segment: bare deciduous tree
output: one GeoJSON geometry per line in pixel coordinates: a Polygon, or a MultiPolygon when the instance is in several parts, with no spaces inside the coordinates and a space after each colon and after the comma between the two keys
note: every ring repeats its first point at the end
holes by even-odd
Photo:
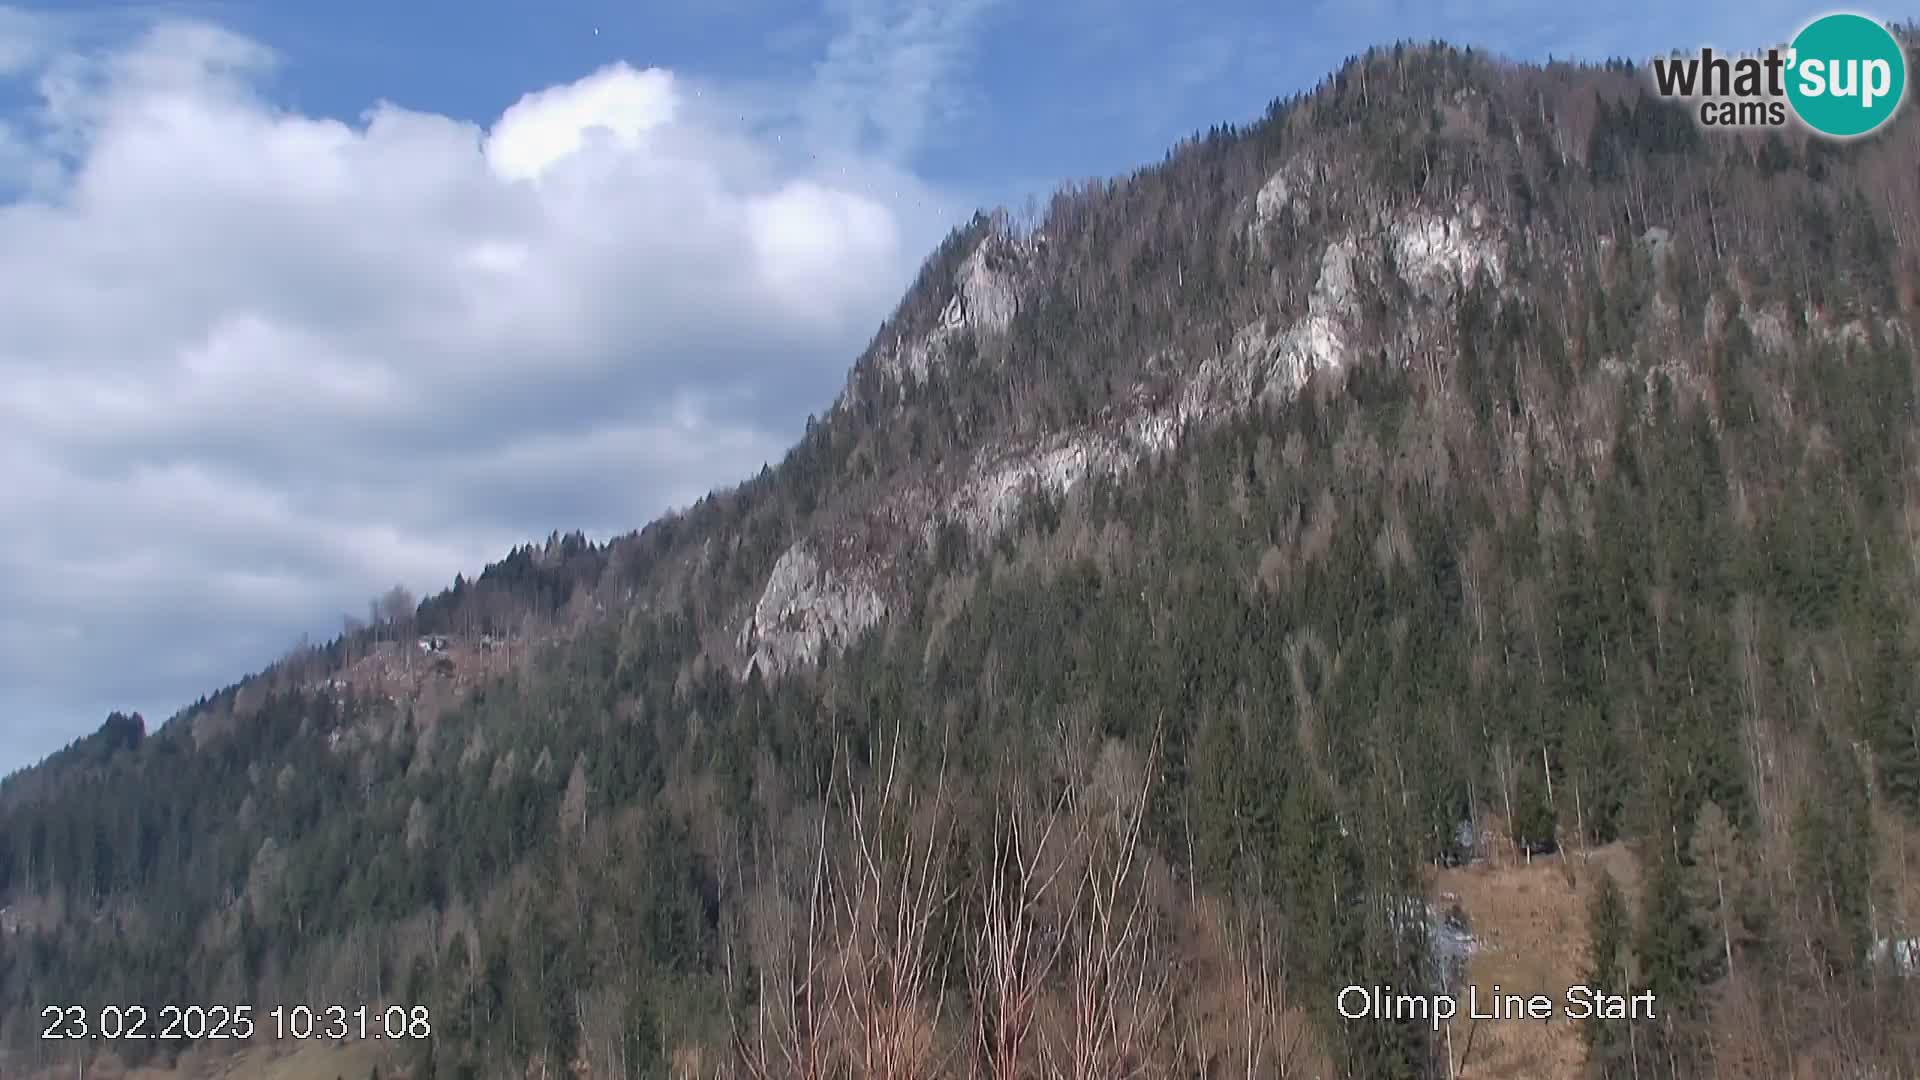
{"type": "Polygon", "coordinates": [[[849,776],[849,808],[854,856],[840,897],[849,928],[846,952],[840,961],[841,987],[853,1037],[857,1075],[883,1080],[900,1080],[932,1074],[936,1050],[933,1025],[941,1010],[938,990],[932,1003],[924,999],[929,988],[942,986],[948,956],[934,937],[935,921],[955,896],[944,877],[952,835],[946,804],[944,764],[928,806],[922,807],[906,796],[899,774],[899,728],[896,720],[895,738],[878,791],[869,795],[856,789],[849,776]]]}
{"type": "MultiPolygon", "coordinates": [[[[1066,800],[1036,814],[1015,797],[1009,797],[995,830],[988,875],[978,898],[980,925],[970,977],[975,1004],[974,1021],[982,1064],[989,1080],[1016,1080],[1021,1071],[1038,1004],[1068,941],[1068,936],[1042,924],[1041,913],[1069,865],[1063,848],[1078,848],[1085,834],[1085,819],[1080,817],[1063,844],[1051,844],[1059,824],[1070,816],[1066,800]]],[[[1077,906],[1082,896],[1077,891],[1068,907],[1077,906]]],[[[1083,889],[1086,879],[1082,876],[1073,879],[1083,889]]]]}
{"type": "Polygon", "coordinates": [[[1235,907],[1229,931],[1229,948],[1243,1012],[1237,1019],[1241,1038],[1241,1054],[1246,1080],[1272,1075],[1288,1077],[1305,1040],[1304,1028],[1285,1023],[1289,1003],[1278,913],[1262,900],[1235,907]]]}
{"type": "MultiPolygon", "coordinates": [[[[846,767],[844,815],[848,856],[837,866],[830,847],[835,817],[830,796],[813,832],[804,900],[788,904],[777,854],[770,888],[762,892],[766,933],[753,958],[759,1003],[751,1022],[732,1017],[733,1039],[742,1070],[757,1080],[848,1075],[896,1080],[942,1074],[944,1063],[935,1034],[948,958],[936,928],[955,896],[946,879],[952,835],[943,767],[928,800],[913,797],[902,777],[897,730],[883,774],[864,788],[846,767]]],[[[728,950],[729,979],[737,978],[736,957],[728,950]]]]}
{"type": "MultiPolygon", "coordinates": [[[[827,901],[828,871],[828,813],[823,807],[810,862],[804,927],[793,928],[790,913],[775,910],[769,920],[791,931],[778,941],[763,941],[755,958],[758,1006],[749,1030],[735,1013],[730,1015],[734,1046],[743,1071],[755,1080],[783,1077],[810,1080],[829,1074],[824,1021],[833,997],[826,969],[832,911],[827,901]]],[[[783,882],[779,857],[776,850],[768,903],[778,903],[783,882]]],[[[730,946],[726,954],[730,984],[735,981],[735,952],[730,946]]]]}
{"type": "Polygon", "coordinates": [[[1152,910],[1140,842],[1158,749],[1157,741],[1136,795],[1110,829],[1088,829],[1089,848],[1082,902],[1073,911],[1075,947],[1067,972],[1069,1031],[1065,1046],[1057,1049],[1044,1045],[1048,1075],[1069,1080],[1113,1080],[1150,1074],[1154,1069],[1152,1039],[1170,1017],[1170,965],[1156,955],[1152,910]]]}

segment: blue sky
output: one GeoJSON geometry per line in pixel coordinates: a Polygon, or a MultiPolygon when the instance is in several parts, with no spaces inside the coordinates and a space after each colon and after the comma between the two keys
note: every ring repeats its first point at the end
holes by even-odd
{"type": "MultiPolygon", "coordinates": [[[[884,100],[909,87],[893,111],[912,111],[919,135],[907,149],[926,174],[992,202],[1029,189],[1045,192],[1062,178],[1114,174],[1154,159],[1178,138],[1221,121],[1253,119],[1270,99],[1311,85],[1346,57],[1376,43],[1438,37],[1523,58],[1646,56],[1673,46],[1759,44],[1787,34],[1825,7],[1792,2],[1571,4],[1520,0],[1420,2],[1416,0],[1149,3],[1138,0],[955,0],[949,2],[730,0],[646,4],[605,0],[547,5],[515,0],[412,0],[404,4],[357,0],[312,5],[236,0],[150,4],[75,2],[21,8],[64,18],[104,37],[158,17],[203,19],[262,41],[285,55],[274,85],[276,101],[305,112],[352,119],[377,99],[484,123],[531,89],[567,82],[610,62],[657,66],[778,94],[830,70],[851,93],[884,100]]],[[[1885,18],[1911,17],[1920,5],[1895,3],[1870,9],[1885,18]]],[[[859,104],[880,113],[890,106],[867,99],[859,104]]]]}
{"type": "MultiPolygon", "coordinates": [[[[0,6],[0,462],[0,772],[31,762],[124,708],[158,719],[273,659],[304,633],[322,639],[396,581],[423,595],[552,529],[620,533],[777,459],[811,414],[829,405],[851,363],[933,244],[974,209],[1156,161],[1179,138],[1220,121],[1245,122],[1370,44],[1439,37],[1521,58],[1647,56],[1672,47],[1748,47],[1782,39],[1822,9],[1778,2],[1578,5],[1534,2],[1146,3],[1129,0],[707,0],[703,3],[353,0],[322,4],[227,2],[0,6]]],[[[1911,19],[1913,3],[1870,13],[1911,19]]]]}

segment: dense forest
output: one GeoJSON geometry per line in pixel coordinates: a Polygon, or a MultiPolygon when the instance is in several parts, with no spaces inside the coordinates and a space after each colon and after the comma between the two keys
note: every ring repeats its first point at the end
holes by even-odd
{"type": "MultiPolygon", "coordinates": [[[[1580,896],[1581,980],[1620,992],[1654,991],[1659,1019],[1582,1024],[1584,1070],[1593,1077],[1920,1075],[1920,1000],[1901,944],[1920,936],[1920,494],[1912,235],[1920,226],[1920,121],[1854,142],[1700,132],[1631,66],[1518,66],[1439,44],[1374,50],[1253,124],[1205,132],[1130,178],[1069,187],[1027,222],[985,214],[951,236],[853,370],[846,394],[778,467],[609,545],[557,534],[418,604],[390,595],[364,621],[156,727],[126,715],[0,787],[0,1033],[23,1072],[108,1048],[40,1039],[48,1004],[428,1005],[435,1030],[395,1062],[409,1076],[1350,1076],[1473,1076],[1466,1028],[1343,1019],[1340,987],[1458,988],[1435,872],[1483,863],[1558,865],[1580,896]],[[1361,253],[1345,362],[1289,393],[1186,419],[1176,444],[1132,467],[1028,498],[1008,528],[986,536],[934,518],[924,546],[889,540],[887,518],[983,456],[1163,400],[1249,323],[1303,319],[1329,244],[1347,236],[1361,253]],[[778,674],[744,663],[735,633],[783,550],[822,536],[879,569],[889,613],[843,650],[778,674]],[[1022,299],[1006,330],[962,339],[924,381],[888,377],[882,355],[937,322],[961,262],[985,243],[1015,252],[1022,299]],[[1383,214],[1487,210],[1503,266],[1429,296],[1369,246],[1383,214]],[[1257,195],[1280,170],[1297,178],[1288,213],[1262,216],[1257,195]],[[416,637],[454,642],[437,665],[416,637]]],[[[182,1043],[113,1045],[123,1062],[165,1061],[182,1043]]]]}

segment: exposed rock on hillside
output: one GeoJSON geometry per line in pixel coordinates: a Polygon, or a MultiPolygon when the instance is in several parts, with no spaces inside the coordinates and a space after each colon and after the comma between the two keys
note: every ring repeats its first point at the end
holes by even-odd
{"type": "Polygon", "coordinates": [[[955,501],[952,518],[977,537],[994,537],[1010,525],[1027,497],[1042,493],[1056,497],[1064,495],[1083,480],[1096,473],[1109,475],[1129,468],[1137,458],[1137,451],[1102,432],[1081,432],[1051,438],[1036,446],[1001,454],[981,464],[955,501]]]}
{"type": "MultiPolygon", "coordinates": [[[[1387,327],[1365,327],[1361,302],[1367,288],[1395,273],[1420,299],[1443,306],[1453,300],[1460,288],[1482,274],[1497,287],[1505,280],[1505,253],[1498,226],[1480,206],[1471,204],[1448,216],[1416,209],[1394,216],[1364,235],[1349,234],[1328,244],[1322,253],[1319,273],[1302,317],[1278,331],[1267,317],[1240,327],[1229,350],[1202,363],[1185,388],[1179,408],[1180,421],[1199,421],[1253,404],[1257,398],[1282,399],[1293,396],[1316,372],[1342,369],[1350,362],[1355,339],[1365,331],[1387,331],[1387,327]],[[1373,255],[1383,237],[1391,254],[1391,267],[1381,265],[1373,255]]],[[[1284,192],[1291,169],[1282,168],[1261,192],[1271,205],[1282,196],[1269,194],[1277,183],[1284,192]]],[[[1404,342],[1419,341],[1429,328],[1407,324],[1404,342]]]]}
{"type": "Polygon", "coordinates": [[[1296,224],[1304,223],[1309,215],[1308,199],[1312,191],[1312,168],[1309,160],[1295,156],[1273,174],[1256,194],[1251,229],[1257,242],[1270,229],[1281,221],[1283,215],[1290,216],[1296,224]]]}
{"type": "MultiPolygon", "coordinates": [[[[1867,319],[1836,319],[1825,313],[1809,308],[1796,316],[1782,303],[1774,302],[1756,307],[1741,304],[1736,314],[1752,336],[1754,343],[1765,351],[1776,354],[1790,354],[1802,329],[1815,342],[1840,348],[1863,347],[1870,343],[1875,331],[1888,340],[1901,340],[1905,335],[1899,320],[1884,316],[1867,319]]],[[[1716,299],[1709,304],[1706,318],[1708,331],[1725,318],[1723,309],[1716,299]]]]}
{"type": "Polygon", "coordinates": [[[811,547],[804,542],[793,545],[781,556],[737,641],[742,652],[747,655],[749,668],[756,666],[769,676],[816,662],[828,648],[838,650],[886,616],[885,600],[869,578],[857,569],[829,571],[811,547]]]}
{"type": "Polygon", "coordinates": [[[957,276],[956,293],[942,314],[942,326],[967,326],[992,332],[1003,332],[1012,321],[1017,307],[1016,276],[1020,251],[1002,237],[990,237],[979,245],[962,265],[957,276]]]}
{"type": "Polygon", "coordinates": [[[1764,350],[1775,353],[1786,353],[1792,346],[1793,336],[1784,305],[1774,304],[1756,310],[1742,306],[1740,316],[1753,336],[1756,343],[1764,350]]]}
{"type": "MultiPolygon", "coordinates": [[[[977,540],[990,540],[1012,526],[1030,496],[1063,497],[1091,476],[1121,476],[1150,455],[1170,450],[1186,426],[1218,423],[1264,400],[1290,399],[1317,373],[1347,368],[1363,341],[1384,340],[1394,362],[1404,362],[1418,343],[1447,332],[1453,302],[1463,286],[1482,275],[1497,287],[1505,281],[1506,255],[1498,225],[1482,207],[1467,203],[1450,214],[1410,208],[1335,239],[1325,246],[1304,315],[1282,327],[1268,314],[1239,328],[1230,347],[1200,362],[1166,394],[1149,394],[1144,387],[1103,413],[1099,423],[1020,444],[979,446],[944,506],[892,505],[881,540],[860,570],[827,568],[802,545],[789,550],[773,570],[758,604],[739,633],[741,651],[766,674],[777,674],[844,646],[886,614],[880,581],[887,559],[907,558],[914,538],[927,539],[939,521],[956,523],[977,540]],[[1368,325],[1366,299],[1397,276],[1421,303],[1383,325],[1368,325]]],[[[1020,267],[1032,250],[995,231],[978,243],[954,271],[951,295],[936,326],[920,341],[900,340],[876,358],[890,378],[924,382],[964,334],[1005,332],[1019,309],[1020,267]]],[[[1267,228],[1281,213],[1307,214],[1300,192],[1310,183],[1306,164],[1295,161],[1275,172],[1256,200],[1255,229],[1267,228]]]]}
{"type": "Polygon", "coordinates": [[[1395,266],[1399,274],[1423,300],[1436,301],[1451,299],[1459,286],[1470,283],[1482,272],[1496,288],[1504,282],[1504,256],[1488,216],[1477,204],[1448,217],[1418,211],[1397,218],[1389,227],[1395,266]]]}
{"type": "Polygon", "coordinates": [[[992,232],[982,239],[956,270],[950,299],[942,310],[937,324],[922,337],[901,336],[875,359],[890,379],[921,383],[951,355],[956,340],[966,333],[1004,333],[1019,308],[1020,270],[1029,251],[1004,233],[992,232]]]}

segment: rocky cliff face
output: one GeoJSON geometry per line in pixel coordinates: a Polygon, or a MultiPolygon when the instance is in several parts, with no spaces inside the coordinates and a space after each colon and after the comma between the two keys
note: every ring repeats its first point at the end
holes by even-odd
{"type": "Polygon", "coordinates": [[[803,541],[789,548],[778,560],[757,603],[739,633],[737,643],[749,670],[757,668],[769,676],[817,663],[830,650],[839,650],[884,618],[888,607],[876,587],[857,565],[832,572],[824,566],[813,546],[803,541]]]}
{"type": "MultiPolygon", "coordinates": [[[[1365,348],[1380,350],[1392,363],[1406,363],[1426,344],[1451,332],[1454,301],[1477,278],[1498,289],[1506,282],[1507,240],[1495,216],[1477,202],[1464,200],[1443,211],[1414,205],[1377,214],[1323,244],[1303,315],[1286,322],[1278,316],[1288,298],[1274,295],[1268,312],[1234,331],[1231,346],[1207,357],[1162,356],[1140,366],[1157,374],[1153,385],[1138,380],[1101,412],[1099,421],[1029,440],[980,444],[961,466],[925,480],[933,498],[894,505],[886,535],[855,558],[819,558],[832,537],[796,544],[777,563],[737,635],[744,666],[774,675],[813,662],[846,645],[885,616],[888,563],[926,551],[937,526],[953,523],[981,542],[1003,533],[1034,495],[1064,496],[1092,477],[1121,476],[1149,457],[1175,449],[1183,432],[1219,422],[1262,402],[1291,398],[1316,375],[1339,376],[1365,348]],[[1368,321],[1368,299],[1389,293],[1403,294],[1411,300],[1381,323],[1368,321]]],[[[950,277],[947,300],[935,325],[918,335],[899,334],[871,357],[884,379],[921,385],[960,355],[979,356],[981,345],[1010,328],[1032,283],[1031,263],[1039,242],[996,228],[979,240],[950,277]]],[[[1285,242],[1279,233],[1310,218],[1318,181],[1310,161],[1294,158],[1276,170],[1258,190],[1250,223],[1253,252],[1264,253],[1285,242]]]]}
{"type": "Polygon", "coordinates": [[[1017,313],[1022,282],[1021,269],[1030,250],[1026,244],[1002,231],[993,231],[972,249],[953,276],[950,298],[941,311],[937,324],[922,336],[897,336],[892,344],[875,358],[885,377],[898,382],[924,383],[951,355],[955,342],[967,334],[991,334],[1005,331],[1017,313]]]}
{"type": "MultiPolygon", "coordinates": [[[[1653,200],[1636,196],[1623,229],[1604,199],[1572,206],[1566,193],[1598,183],[1586,158],[1633,138],[1659,167],[1690,136],[1592,107],[1592,95],[1533,92],[1451,71],[1431,109],[1370,107],[1366,86],[1334,87],[1327,102],[1272,124],[1271,139],[1197,141],[1187,169],[1062,196],[1034,235],[982,217],[943,247],[848,381],[834,418],[905,433],[947,409],[941,453],[920,459],[915,437],[875,440],[889,455],[845,458],[861,478],[832,515],[793,522],[813,562],[780,560],[753,601],[734,608],[742,661],[770,671],[841,647],[902,602],[894,584],[950,525],[980,544],[1004,535],[1035,496],[1066,497],[1093,479],[1123,476],[1200,432],[1368,364],[1426,379],[1423,391],[1449,399],[1454,366],[1498,350],[1488,334],[1530,341],[1559,355],[1552,373],[1504,359],[1514,411],[1496,437],[1568,461],[1603,454],[1617,417],[1599,403],[1617,380],[1663,382],[1698,400],[1718,392],[1695,347],[1737,330],[1762,354],[1784,356],[1805,345],[1855,346],[1901,333],[1893,320],[1783,306],[1763,267],[1754,286],[1728,256],[1729,224],[1697,209],[1713,200],[1653,200]],[[1538,406],[1532,382],[1595,377],[1578,405],[1538,406]],[[1634,297],[1624,325],[1601,329],[1580,311],[1621,291],[1634,297]],[[1462,302],[1475,288],[1476,308],[1513,320],[1462,343],[1462,302]],[[1021,395],[1037,392],[1069,400],[1029,407],[1021,395]],[[850,521],[860,522],[860,543],[841,544],[850,521]]],[[[1448,400],[1435,416],[1486,416],[1491,411],[1448,400]]],[[[1443,472],[1443,454],[1418,467],[1443,472]]]]}

